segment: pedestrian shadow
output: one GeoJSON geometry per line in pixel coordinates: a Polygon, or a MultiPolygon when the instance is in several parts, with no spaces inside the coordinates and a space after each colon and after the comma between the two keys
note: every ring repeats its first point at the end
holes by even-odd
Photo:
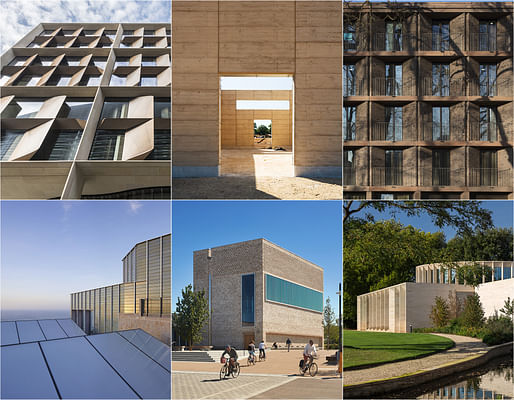
{"type": "Polygon", "coordinates": [[[222,381],[218,378],[216,379],[205,379],[200,382],[218,382],[222,381]]]}

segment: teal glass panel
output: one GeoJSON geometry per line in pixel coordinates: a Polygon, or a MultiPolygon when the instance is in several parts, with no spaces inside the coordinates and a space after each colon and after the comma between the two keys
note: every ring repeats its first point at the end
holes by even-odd
{"type": "Polygon", "coordinates": [[[314,311],[321,312],[323,311],[323,293],[270,275],[266,274],[266,299],[272,301],[307,309],[314,311]]]}

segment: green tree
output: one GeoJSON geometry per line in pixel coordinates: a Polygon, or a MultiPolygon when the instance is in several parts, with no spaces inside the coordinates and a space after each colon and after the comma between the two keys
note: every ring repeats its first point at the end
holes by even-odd
{"type": "Polygon", "coordinates": [[[265,137],[269,137],[271,135],[271,131],[269,127],[264,125],[260,125],[256,128],[255,129],[255,134],[260,135],[265,137]]]}
{"type": "Polygon", "coordinates": [[[466,327],[471,328],[479,328],[483,326],[484,320],[484,312],[478,293],[474,293],[467,297],[464,304],[463,311],[461,315],[462,324],[466,327]]]}
{"type": "Polygon", "coordinates": [[[493,228],[483,231],[476,230],[472,232],[459,235],[448,241],[446,252],[450,258],[455,261],[462,260],[481,260],[496,261],[513,260],[513,232],[512,228],[493,228]]]}
{"type": "MultiPolygon", "coordinates": [[[[393,218],[399,213],[403,212],[408,216],[413,216],[428,215],[436,226],[440,228],[447,226],[453,226],[459,233],[472,232],[475,230],[483,231],[492,227],[492,222],[491,211],[481,208],[481,203],[473,201],[466,202],[458,201],[356,201],[351,200],[343,202],[343,223],[355,219],[357,214],[372,209],[382,212],[387,210],[393,218]]],[[[365,214],[365,218],[372,222],[373,218],[369,213],[365,214]]]]}
{"type": "Polygon", "coordinates": [[[504,307],[501,309],[499,311],[504,314],[512,320],[514,316],[514,298],[511,302],[511,300],[509,296],[504,302],[504,307]]]}
{"type": "Polygon", "coordinates": [[[330,345],[330,341],[331,337],[330,334],[330,330],[332,326],[335,319],[335,315],[331,305],[330,299],[331,298],[327,297],[326,302],[323,313],[323,321],[325,334],[326,338],[327,346],[330,345]]]}
{"type": "Polygon", "coordinates": [[[431,306],[431,311],[429,317],[432,323],[435,328],[439,328],[443,327],[447,325],[449,321],[449,307],[445,299],[441,297],[437,296],[435,299],[435,304],[431,306]]]}
{"type": "Polygon", "coordinates": [[[343,322],[345,327],[352,328],[356,326],[356,299],[358,295],[408,281],[414,281],[416,265],[437,261],[445,244],[444,233],[426,233],[411,226],[405,226],[393,220],[388,221],[370,222],[359,219],[352,219],[345,224],[344,229],[343,251],[344,256],[343,291],[343,322]]]}
{"type": "Polygon", "coordinates": [[[209,317],[208,302],[204,291],[193,291],[191,283],[182,290],[181,298],[178,299],[176,307],[176,314],[175,325],[180,335],[186,339],[186,344],[187,342],[191,348],[195,342],[196,343],[202,340],[202,336],[201,331],[209,317]]]}

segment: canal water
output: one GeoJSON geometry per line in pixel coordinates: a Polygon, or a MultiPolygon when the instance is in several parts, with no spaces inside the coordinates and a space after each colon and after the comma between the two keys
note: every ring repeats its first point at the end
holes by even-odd
{"type": "Polygon", "coordinates": [[[488,363],[474,370],[461,373],[433,382],[418,386],[414,388],[397,393],[393,393],[385,395],[381,398],[402,399],[514,399],[513,361],[512,355],[493,359],[488,363]]]}

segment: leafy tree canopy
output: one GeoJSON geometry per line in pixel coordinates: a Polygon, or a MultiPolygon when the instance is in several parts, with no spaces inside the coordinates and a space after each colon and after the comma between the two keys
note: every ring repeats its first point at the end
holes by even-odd
{"type": "Polygon", "coordinates": [[[180,335],[184,337],[189,345],[190,346],[201,341],[202,337],[201,331],[207,321],[209,316],[208,301],[204,291],[193,291],[191,283],[182,290],[181,298],[178,299],[176,307],[175,320],[175,326],[180,335]]]}
{"type": "Polygon", "coordinates": [[[492,228],[484,231],[475,230],[474,232],[459,235],[448,241],[446,252],[447,258],[453,261],[474,261],[478,260],[495,261],[513,260],[513,232],[512,228],[492,228]]]}

